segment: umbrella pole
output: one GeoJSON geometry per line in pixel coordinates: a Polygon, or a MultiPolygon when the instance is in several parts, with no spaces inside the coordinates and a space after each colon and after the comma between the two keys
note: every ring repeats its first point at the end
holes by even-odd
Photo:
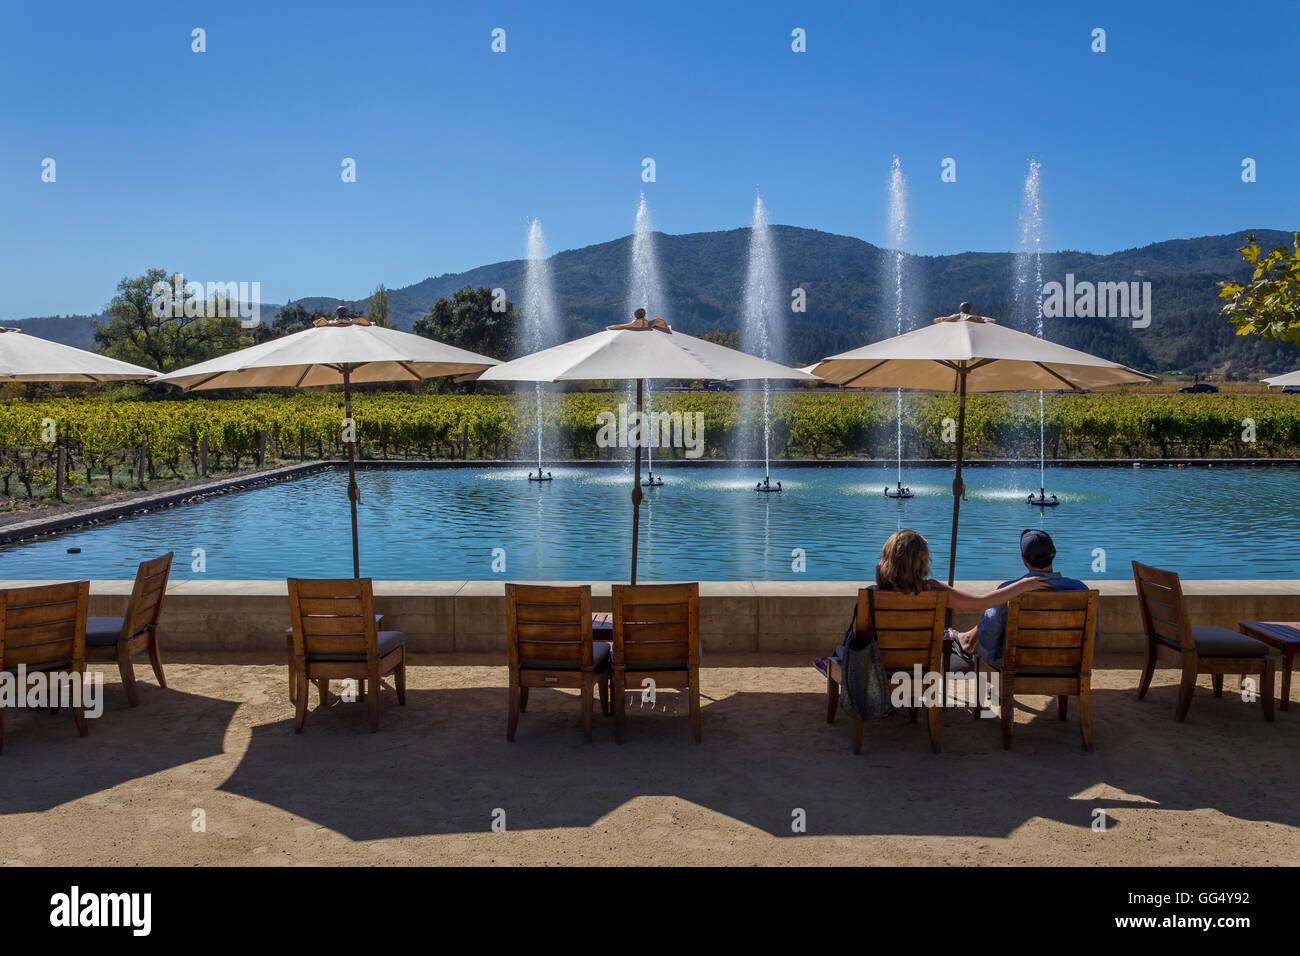
{"type": "Polygon", "coordinates": [[[360,579],[357,506],[359,502],[359,489],[356,482],[355,473],[355,423],[352,418],[350,379],[350,368],[345,364],[342,368],[345,400],[345,417],[350,425],[351,441],[345,442],[348,462],[348,495],[350,503],[352,544],[352,554],[354,577],[360,579]]]}
{"type": "Polygon", "coordinates": [[[956,463],[954,480],[952,484],[953,502],[953,512],[950,542],[950,555],[948,579],[948,586],[952,586],[954,581],[960,501],[964,492],[962,473],[964,442],[964,427],[966,404],[966,370],[959,370],[959,409],[956,439],[956,463]]]}
{"type": "Polygon", "coordinates": [[[642,437],[644,429],[641,417],[643,402],[643,393],[644,379],[637,378],[636,399],[637,420],[634,475],[634,485],[632,493],[633,515],[631,568],[630,583],[634,586],[637,582],[637,573],[639,534],[639,511],[643,495],[641,487],[642,437]]]}

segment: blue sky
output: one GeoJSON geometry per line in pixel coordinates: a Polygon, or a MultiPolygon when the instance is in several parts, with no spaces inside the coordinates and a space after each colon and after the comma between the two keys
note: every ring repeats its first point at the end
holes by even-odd
{"type": "Polygon", "coordinates": [[[1047,248],[1105,252],[1155,241],[1260,227],[1300,228],[1300,134],[1292,102],[1300,1],[1272,0],[1244,8],[1206,2],[1090,3],[517,3],[65,3],[11,3],[0,14],[0,276],[5,292],[0,318],[100,310],[121,278],[158,266],[210,281],[260,281],[266,302],[311,295],[363,296],[382,280],[389,288],[523,254],[528,219],[541,217],[552,252],[605,241],[631,232],[639,191],[645,188],[657,229],[674,234],[747,226],[757,187],[773,220],[886,243],[886,178],[892,155],[900,155],[910,186],[908,251],[926,254],[1014,249],[1021,189],[1031,155],[1042,162],[1047,248]],[[340,181],[343,157],[357,160],[357,183],[340,181]],[[1241,182],[1242,158],[1257,160],[1258,182],[1241,182]],[[206,29],[207,53],[191,52],[192,28],[206,29]],[[807,30],[807,53],[791,52],[791,30],[807,30]],[[957,160],[957,182],[940,182],[940,162],[957,160]],[[492,29],[506,29],[506,53],[490,52],[492,29]],[[656,160],[657,182],[641,182],[642,158],[656,160]],[[57,182],[40,181],[45,157],[56,159],[57,182]],[[1106,29],[1106,53],[1089,50],[1096,27],[1106,29]]]}

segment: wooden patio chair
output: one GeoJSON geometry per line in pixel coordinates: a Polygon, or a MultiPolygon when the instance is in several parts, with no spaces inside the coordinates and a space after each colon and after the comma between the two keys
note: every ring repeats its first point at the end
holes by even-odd
{"type": "Polygon", "coordinates": [[[610,648],[609,642],[593,640],[590,586],[556,586],[505,584],[507,647],[509,678],[507,740],[514,741],[520,711],[525,712],[531,687],[580,688],[584,739],[591,742],[594,704],[593,692],[598,684],[602,713],[609,714],[610,648]]]}
{"type": "Polygon", "coordinates": [[[124,617],[88,617],[86,624],[86,661],[92,663],[117,663],[129,705],[134,708],[139,702],[132,658],[143,651],[147,652],[159,686],[167,688],[158,646],[158,625],[174,553],[169,553],[139,564],[132,593],[124,617]]]}
{"type": "Polygon", "coordinates": [[[639,691],[643,680],[652,679],[654,687],[686,690],[692,729],[696,743],[702,741],[702,728],[699,683],[699,583],[684,584],[612,585],[613,629],[613,693],[616,743],[622,744],[625,715],[625,697],[628,686],[639,691]]]}
{"type": "Polygon", "coordinates": [[[1085,749],[1092,751],[1091,700],[1090,681],[1095,644],[1099,591],[1044,591],[1022,594],[1008,602],[1005,637],[1001,661],[991,662],[978,654],[975,658],[975,673],[977,685],[982,665],[1000,674],[999,698],[1003,747],[1010,750],[1014,723],[1014,707],[1016,694],[1039,694],[1057,697],[1058,720],[1067,719],[1069,697],[1078,696],[1080,729],[1085,749]]]}
{"type": "MultiPolygon", "coordinates": [[[[886,675],[912,671],[919,664],[923,673],[940,672],[942,643],[947,605],[947,591],[935,590],[912,594],[864,588],[859,590],[855,632],[862,638],[870,632],[872,620],[871,602],[875,605],[874,624],[886,675]],[[874,595],[869,602],[868,590],[874,590],[874,595]]],[[[827,723],[833,723],[837,712],[840,688],[843,679],[842,662],[832,656],[827,667],[827,723]]],[[[933,753],[940,753],[939,707],[927,707],[927,723],[933,753]]],[[[857,719],[851,721],[852,752],[860,755],[865,722],[857,719]]],[[[916,723],[921,707],[909,707],[911,721],[916,723]]]]}
{"type": "MultiPolygon", "coordinates": [[[[0,670],[16,672],[21,664],[28,673],[42,671],[49,675],[70,674],[73,680],[85,682],[85,632],[89,593],[89,581],[0,590],[0,670]]],[[[88,733],[83,691],[70,702],[79,736],[85,737],[88,733]]],[[[0,747],[4,736],[3,708],[0,708],[0,747]]],[[[60,702],[52,701],[50,709],[57,710],[60,702]]]]}
{"type": "MultiPolygon", "coordinates": [[[[289,698],[292,703],[296,701],[293,627],[289,626],[285,629],[286,645],[286,660],[288,668],[288,676],[289,698]]],[[[384,614],[376,612],[374,616],[377,630],[383,631],[384,614]]],[[[364,702],[364,686],[359,689],[359,700],[364,702]]],[[[323,695],[328,696],[328,688],[322,690],[323,695]]]]}
{"type": "Polygon", "coordinates": [[[360,689],[359,699],[367,702],[370,732],[378,730],[381,678],[393,673],[398,703],[405,706],[405,635],[400,631],[378,629],[373,608],[373,592],[371,578],[325,580],[287,579],[293,632],[293,661],[296,673],[293,685],[296,700],[295,733],[301,733],[306,719],[309,680],[319,682],[321,704],[328,702],[328,682],[333,679],[355,679],[360,689]]]}
{"type": "Polygon", "coordinates": [[[1147,693],[1157,662],[1162,661],[1181,668],[1182,674],[1175,710],[1176,721],[1182,722],[1187,716],[1199,674],[1210,674],[1215,696],[1222,697],[1223,674],[1260,675],[1264,719],[1274,721],[1273,694],[1275,662],[1271,649],[1262,642],[1227,628],[1209,625],[1191,625],[1177,573],[1146,566],[1134,561],[1132,565],[1144,630],[1147,637],[1147,656],[1137,695],[1140,700],[1147,693]]]}

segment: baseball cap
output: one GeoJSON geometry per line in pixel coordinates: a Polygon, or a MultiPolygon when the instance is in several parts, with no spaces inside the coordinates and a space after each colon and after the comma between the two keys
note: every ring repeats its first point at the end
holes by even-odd
{"type": "Polygon", "coordinates": [[[1022,556],[1030,562],[1036,565],[1044,564],[1055,555],[1055,548],[1053,540],[1045,531],[1030,528],[1023,531],[1021,535],[1020,544],[1022,556]]]}

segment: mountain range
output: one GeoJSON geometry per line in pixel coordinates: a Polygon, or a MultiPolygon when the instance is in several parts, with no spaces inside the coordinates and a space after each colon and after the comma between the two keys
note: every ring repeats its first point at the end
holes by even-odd
{"type": "MultiPolygon", "coordinates": [[[[1300,346],[1238,336],[1219,312],[1216,281],[1250,274],[1237,250],[1252,231],[1265,249],[1291,243],[1292,235],[1276,230],[1248,230],[1235,234],[1170,240],[1103,255],[1066,251],[1043,254],[1040,261],[1011,253],[966,253],[940,256],[902,255],[902,320],[895,308],[895,253],[855,238],[791,226],[770,227],[783,290],[803,289],[806,310],[781,312],[789,318],[783,353],[772,357],[802,364],[916,327],[969,301],[976,312],[1034,333],[1038,328],[1036,291],[1040,269],[1043,283],[1150,283],[1150,326],[1137,329],[1128,317],[1052,317],[1043,318],[1043,334],[1051,339],[1146,371],[1247,374],[1278,373],[1300,366],[1300,346]]],[[[680,235],[654,234],[659,273],[665,286],[666,318],[673,327],[694,334],[740,330],[750,229],[680,235]]],[[[595,331],[626,318],[632,236],[554,254],[549,261],[566,339],[595,331]]],[[[466,285],[500,288],[516,303],[523,301],[526,262],[518,259],[429,278],[388,292],[390,319],[405,330],[438,299],[466,285]]],[[[20,322],[33,333],[80,347],[90,347],[92,316],[42,317],[20,322]]],[[[299,300],[306,308],[330,311],[340,303],[364,310],[366,300],[309,297],[299,300]]],[[[271,319],[280,306],[263,305],[263,321],[271,319]]]]}

